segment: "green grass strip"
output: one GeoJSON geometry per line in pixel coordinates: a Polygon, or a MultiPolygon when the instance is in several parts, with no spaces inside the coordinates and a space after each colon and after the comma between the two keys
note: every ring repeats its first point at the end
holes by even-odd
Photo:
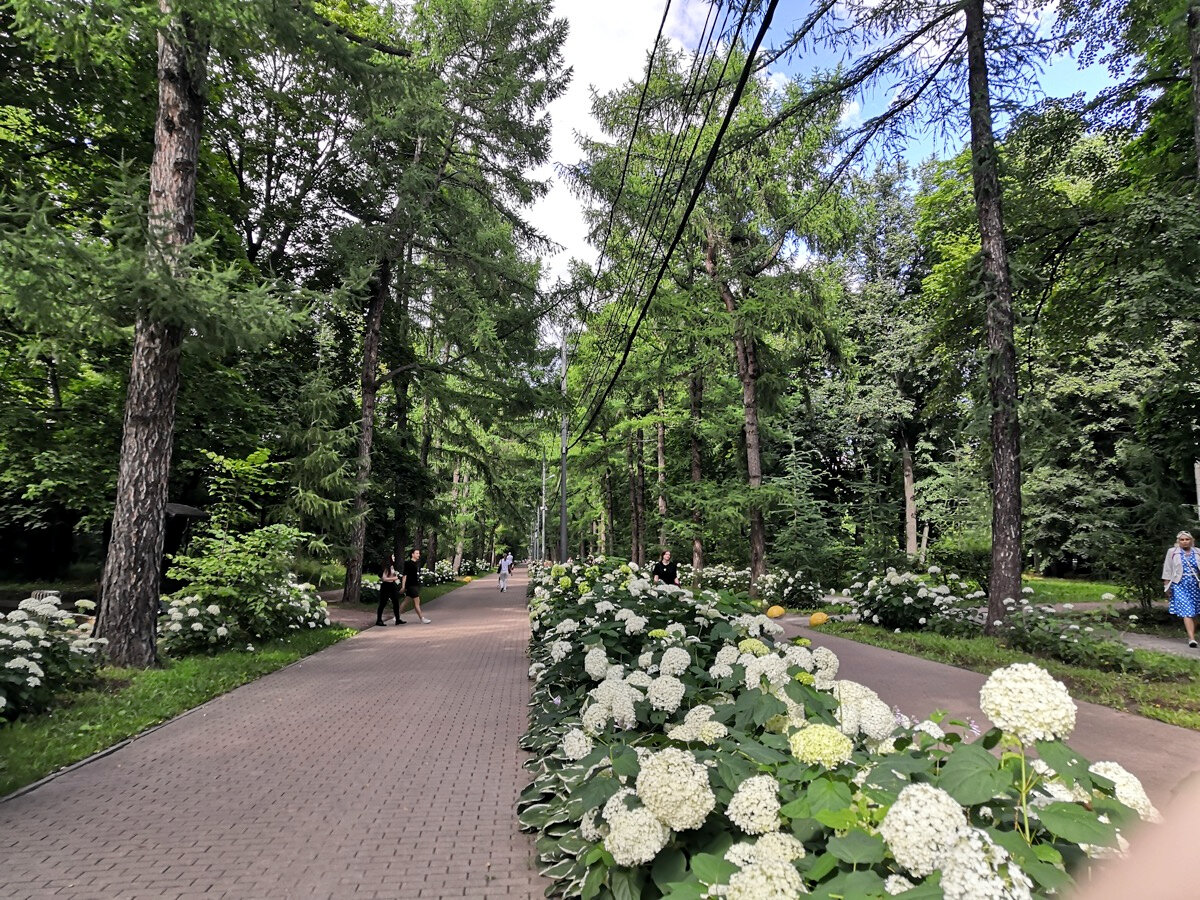
{"type": "Polygon", "coordinates": [[[1200,663],[1145,651],[1135,651],[1139,658],[1156,660],[1162,667],[1162,680],[1151,680],[1142,674],[1109,671],[1074,665],[1008,648],[989,637],[949,637],[927,632],[893,632],[863,624],[831,622],[820,629],[841,637],[986,674],[1014,662],[1034,662],[1065,683],[1075,698],[1154,719],[1200,732],[1200,663]]]}
{"type": "Polygon", "coordinates": [[[162,669],[138,670],[108,668],[103,670],[97,686],[74,694],[65,705],[0,726],[0,797],[56,771],[105,749],[233,689],[286,666],[355,634],[353,629],[332,627],[305,631],[278,640],[259,643],[253,653],[242,648],[223,651],[211,656],[195,656],[166,661],[162,669]]]}

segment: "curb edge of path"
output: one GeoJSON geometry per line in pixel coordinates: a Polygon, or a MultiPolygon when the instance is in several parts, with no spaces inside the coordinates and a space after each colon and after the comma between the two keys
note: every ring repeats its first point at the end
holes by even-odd
{"type": "Polygon", "coordinates": [[[110,746],[97,751],[89,756],[56,770],[41,778],[0,797],[0,805],[16,799],[60,777],[106,757],[161,729],[169,726],[223,699],[236,690],[292,668],[325,651],[353,639],[368,629],[364,629],[346,638],[307,656],[297,659],[285,666],[238,685],[166,720],[150,726],[145,729],[110,746]]]}

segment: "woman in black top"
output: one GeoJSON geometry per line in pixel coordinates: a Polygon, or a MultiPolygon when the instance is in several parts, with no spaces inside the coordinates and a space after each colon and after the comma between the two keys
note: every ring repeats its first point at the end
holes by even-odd
{"type": "Polygon", "coordinates": [[[405,624],[404,620],[400,618],[400,597],[399,584],[400,576],[395,567],[395,555],[390,553],[383,568],[376,625],[381,626],[388,625],[383,619],[384,611],[389,601],[391,602],[396,625],[405,624]]]}
{"type": "Polygon", "coordinates": [[[423,616],[420,605],[420,550],[415,548],[411,552],[409,560],[405,560],[401,582],[401,589],[406,596],[405,604],[411,601],[419,621],[425,624],[430,624],[431,620],[423,616]]]}
{"type": "Polygon", "coordinates": [[[677,564],[671,559],[671,552],[668,550],[662,553],[658,562],[653,566],[652,573],[652,579],[655,584],[659,583],[671,585],[677,585],[677,564]]]}

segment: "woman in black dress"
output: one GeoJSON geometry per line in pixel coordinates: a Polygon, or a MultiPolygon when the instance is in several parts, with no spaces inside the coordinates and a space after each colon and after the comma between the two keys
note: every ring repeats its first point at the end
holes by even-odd
{"type": "Polygon", "coordinates": [[[383,619],[383,613],[389,601],[391,602],[396,625],[405,624],[404,620],[400,618],[400,592],[399,587],[400,575],[395,566],[395,555],[390,553],[383,568],[380,589],[380,598],[377,610],[377,618],[376,625],[383,626],[388,624],[383,619]]]}
{"type": "Polygon", "coordinates": [[[677,564],[672,559],[671,552],[667,550],[661,554],[660,559],[653,567],[652,572],[652,583],[659,584],[677,585],[677,564]]]}
{"type": "Polygon", "coordinates": [[[420,622],[426,624],[430,624],[431,620],[423,616],[420,604],[420,550],[415,548],[410,552],[410,558],[405,561],[400,585],[401,591],[406,595],[405,604],[411,601],[420,622]]]}

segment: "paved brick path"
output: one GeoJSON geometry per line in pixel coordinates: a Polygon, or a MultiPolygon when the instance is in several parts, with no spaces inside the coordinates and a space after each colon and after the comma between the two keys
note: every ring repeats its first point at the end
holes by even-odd
{"type": "Polygon", "coordinates": [[[0,896],[128,898],[222,897],[541,897],[545,884],[532,867],[532,842],[515,828],[514,800],[527,780],[517,742],[524,728],[529,689],[524,651],[528,636],[523,571],[500,596],[494,577],[482,579],[439,599],[427,612],[434,624],[370,629],[281,672],[247,685],[109,755],[0,806],[0,896]]]}

